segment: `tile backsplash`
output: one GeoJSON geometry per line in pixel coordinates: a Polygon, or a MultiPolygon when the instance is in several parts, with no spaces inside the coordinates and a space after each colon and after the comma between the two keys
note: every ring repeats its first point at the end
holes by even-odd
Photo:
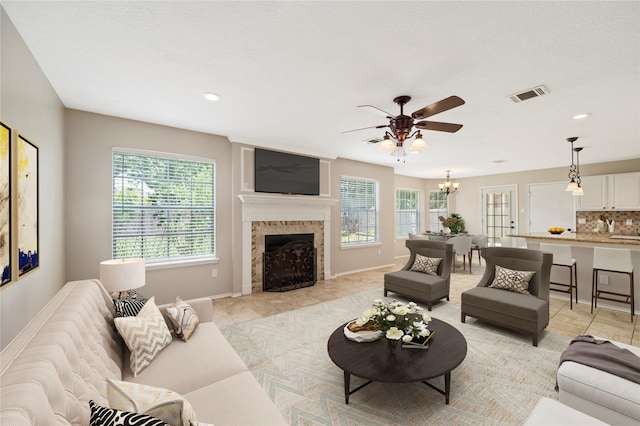
{"type": "MultiPolygon", "coordinates": [[[[615,221],[614,230],[614,234],[625,235],[638,235],[636,234],[640,229],[640,211],[578,211],[576,214],[576,221],[577,225],[576,229],[577,233],[593,233],[597,225],[597,221],[602,217],[603,219],[615,221]],[[580,224],[580,219],[586,219],[586,224],[580,224]],[[632,222],[631,226],[626,224],[626,223],[629,218],[632,222]]],[[[606,228],[604,232],[609,232],[606,228]]]]}

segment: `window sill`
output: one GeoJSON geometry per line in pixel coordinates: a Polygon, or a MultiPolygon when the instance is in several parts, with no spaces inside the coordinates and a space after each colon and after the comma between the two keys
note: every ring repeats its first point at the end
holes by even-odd
{"type": "Polygon", "coordinates": [[[166,269],[171,268],[184,267],[201,265],[206,264],[215,264],[219,262],[219,258],[209,257],[207,258],[202,258],[185,260],[181,260],[169,261],[158,263],[152,263],[146,264],[146,270],[166,269]]]}
{"type": "Polygon", "coordinates": [[[373,243],[353,244],[346,245],[341,243],[341,250],[346,250],[364,248],[377,247],[382,246],[382,242],[377,242],[373,243]]]}

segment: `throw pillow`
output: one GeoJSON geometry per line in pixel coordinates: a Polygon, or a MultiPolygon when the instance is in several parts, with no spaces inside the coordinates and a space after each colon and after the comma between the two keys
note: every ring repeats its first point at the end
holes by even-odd
{"type": "Polygon", "coordinates": [[[199,323],[199,319],[195,310],[187,303],[177,297],[174,304],[166,309],[167,314],[172,324],[177,336],[185,341],[189,339],[195,330],[199,323]]]}
{"type": "Polygon", "coordinates": [[[151,362],[160,352],[165,347],[170,343],[172,339],[171,334],[163,317],[155,303],[154,297],[151,297],[143,307],[137,316],[133,317],[124,317],[114,318],[115,325],[130,351],[130,366],[134,377],[151,363],[151,362]]]}
{"type": "Polygon", "coordinates": [[[125,299],[113,298],[114,307],[115,313],[115,317],[136,316],[142,308],[147,301],[147,299],[139,295],[134,289],[128,291],[128,293],[125,299]]]}
{"type": "Polygon", "coordinates": [[[433,275],[437,275],[437,269],[439,265],[443,258],[433,258],[421,255],[416,253],[415,259],[413,264],[410,269],[412,271],[420,272],[433,275]]]}
{"type": "Polygon", "coordinates": [[[159,419],[143,414],[113,409],[97,405],[92,399],[89,403],[91,413],[89,426],[129,426],[133,425],[140,426],[169,426],[168,424],[159,419]]]}
{"type": "Polygon", "coordinates": [[[529,282],[534,275],[536,271],[522,271],[512,270],[496,265],[495,268],[495,276],[493,282],[488,286],[492,288],[502,289],[523,294],[531,294],[528,290],[529,282]]]}
{"type": "Polygon", "coordinates": [[[180,395],[175,392],[170,390],[146,385],[107,379],[107,397],[110,408],[140,413],[155,417],[173,426],[188,426],[198,424],[196,416],[189,402],[180,395]]]}

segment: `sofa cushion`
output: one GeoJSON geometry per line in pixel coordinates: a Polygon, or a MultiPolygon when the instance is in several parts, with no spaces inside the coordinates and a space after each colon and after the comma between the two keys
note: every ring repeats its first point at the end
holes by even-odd
{"type": "Polygon", "coordinates": [[[121,410],[145,414],[162,420],[166,423],[173,426],[188,426],[197,424],[197,417],[190,404],[184,397],[170,390],[146,385],[107,379],[107,398],[109,403],[109,407],[121,410]]]}
{"type": "Polygon", "coordinates": [[[446,290],[447,283],[446,280],[437,275],[433,275],[407,270],[401,270],[399,271],[391,272],[384,275],[385,284],[395,284],[410,289],[422,291],[428,294],[433,292],[446,290]]]}
{"type": "Polygon", "coordinates": [[[161,420],[150,416],[149,415],[114,409],[97,405],[93,400],[89,400],[89,404],[91,412],[89,426],[170,426],[161,420]]]}
{"type": "Polygon", "coordinates": [[[424,273],[432,275],[436,275],[437,273],[438,266],[442,260],[442,258],[434,258],[416,254],[415,257],[414,262],[410,269],[412,271],[424,273]]]}
{"type": "Polygon", "coordinates": [[[160,311],[155,304],[153,296],[144,306],[137,316],[133,317],[126,317],[114,318],[115,325],[130,351],[130,366],[131,370],[135,376],[150,364],[153,360],[172,340],[171,334],[160,311]]]}
{"type": "Polygon", "coordinates": [[[175,332],[178,337],[185,341],[189,340],[199,323],[199,319],[194,309],[187,303],[182,300],[178,297],[173,305],[166,308],[166,312],[175,332]]]}
{"type": "Polygon", "coordinates": [[[218,425],[268,426],[289,424],[284,418],[251,372],[245,371],[184,395],[191,403],[198,414],[200,420],[218,425]]]}
{"type": "MultiPolygon", "coordinates": [[[[547,302],[529,294],[523,294],[487,287],[475,287],[462,293],[461,296],[463,303],[472,307],[477,306],[488,312],[495,312],[496,318],[502,318],[508,316],[523,320],[526,322],[535,322],[536,319],[544,325],[548,322],[548,306],[547,302]]],[[[488,320],[492,320],[491,315],[486,314],[488,320]]]]}
{"type": "MultiPolygon", "coordinates": [[[[141,383],[170,389],[184,396],[188,392],[218,381],[247,370],[246,366],[220,331],[214,322],[202,322],[197,328],[188,342],[176,339],[158,355],[146,369],[134,377],[125,360],[122,380],[137,383],[141,383]]],[[[208,419],[197,415],[205,421],[208,419]]]]}
{"type": "Polygon", "coordinates": [[[536,271],[523,271],[513,270],[496,265],[495,268],[495,274],[493,282],[488,287],[493,288],[500,289],[525,294],[531,294],[528,290],[529,282],[534,275],[536,271]]]}

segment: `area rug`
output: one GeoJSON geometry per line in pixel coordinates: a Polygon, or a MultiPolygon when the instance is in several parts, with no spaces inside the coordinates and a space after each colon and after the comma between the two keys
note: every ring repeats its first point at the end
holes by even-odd
{"type": "MultiPolygon", "coordinates": [[[[460,306],[449,302],[438,303],[431,312],[432,316],[447,322],[461,331],[467,340],[468,350],[465,360],[452,372],[450,405],[446,405],[443,396],[421,383],[405,384],[373,383],[352,395],[347,406],[344,400],[343,373],[330,359],[327,352],[327,338],[341,324],[356,317],[377,298],[381,298],[382,290],[372,290],[261,319],[224,327],[222,331],[281,412],[292,425],[477,425],[481,424],[502,425],[522,424],[541,396],[558,399],[554,390],[556,370],[561,352],[568,346],[570,338],[553,332],[544,332],[537,348],[532,346],[529,337],[488,325],[471,318],[464,325],[460,321],[460,306]]],[[[444,378],[429,381],[440,388],[444,388],[444,378]]],[[[352,377],[352,389],[365,381],[352,377]]]]}

